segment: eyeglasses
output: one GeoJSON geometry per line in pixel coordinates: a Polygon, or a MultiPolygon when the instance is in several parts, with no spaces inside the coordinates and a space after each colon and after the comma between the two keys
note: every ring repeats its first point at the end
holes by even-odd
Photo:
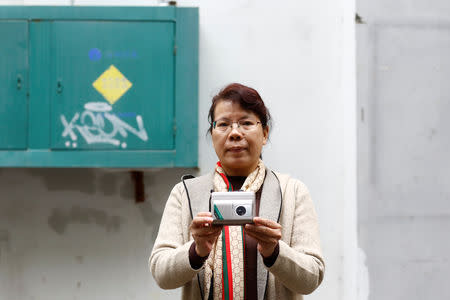
{"type": "Polygon", "coordinates": [[[237,125],[238,130],[242,132],[249,132],[253,130],[257,127],[258,124],[261,124],[261,122],[249,119],[245,119],[237,121],[238,122],[233,122],[229,120],[223,119],[224,120],[219,120],[215,121],[212,123],[214,131],[215,130],[224,133],[229,131],[233,128],[233,124],[236,123],[237,125]]]}

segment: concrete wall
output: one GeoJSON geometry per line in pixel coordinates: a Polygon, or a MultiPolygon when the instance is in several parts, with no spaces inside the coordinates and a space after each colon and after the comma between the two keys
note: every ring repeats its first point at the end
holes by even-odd
{"type": "Polygon", "coordinates": [[[448,117],[450,110],[450,89],[447,81],[450,75],[450,2],[445,0],[425,1],[374,1],[358,0],[358,13],[362,19],[362,24],[357,25],[358,99],[359,112],[358,155],[358,226],[361,260],[366,260],[360,266],[359,299],[413,300],[426,299],[450,299],[450,288],[447,282],[450,267],[450,244],[446,238],[450,229],[450,212],[448,202],[450,198],[450,162],[448,155],[450,148],[450,122],[448,117]]]}
{"type": "MultiPolygon", "coordinates": [[[[320,219],[323,248],[327,266],[325,279],[322,285],[309,299],[356,299],[356,153],[354,47],[354,4],[351,0],[283,1],[179,1],[180,5],[200,6],[200,50],[199,173],[210,172],[216,160],[209,137],[205,136],[207,125],[207,112],[212,95],[229,82],[241,82],[257,89],[269,107],[274,118],[274,126],[269,143],[263,153],[266,164],[274,169],[289,173],[305,182],[310,188],[320,219]]],[[[146,170],[145,175],[147,202],[135,205],[132,194],[133,189],[129,174],[122,170],[84,169],[3,169],[0,173],[0,186],[3,196],[0,202],[0,300],[46,299],[179,299],[179,291],[164,292],[156,286],[147,269],[147,259],[152,247],[165,201],[170,190],[183,173],[191,173],[196,170],[146,170]]],[[[88,4],[102,4],[144,5],[138,1],[75,1],[75,5],[88,4]]],[[[4,1],[0,4],[70,4],[70,1],[4,1]]]]}

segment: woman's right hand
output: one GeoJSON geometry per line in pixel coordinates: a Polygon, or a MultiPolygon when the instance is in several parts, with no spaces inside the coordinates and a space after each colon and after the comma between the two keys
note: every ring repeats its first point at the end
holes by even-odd
{"type": "Polygon", "coordinates": [[[201,257],[208,256],[211,251],[216,240],[220,234],[223,226],[212,226],[212,222],[213,220],[211,212],[199,212],[193,220],[190,226],[190,231],[194,239],[195,243],[195,250],[197,254],[201,257]]]}

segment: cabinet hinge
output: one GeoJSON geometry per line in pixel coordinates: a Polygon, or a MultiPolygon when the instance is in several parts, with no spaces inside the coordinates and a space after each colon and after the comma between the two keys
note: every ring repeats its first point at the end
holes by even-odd
{"type": "Polygon", "coordinates": [[[177,54],[177,47],[178,46],[174,45],[174,48],[173,53],[175,57],[177,54]]]}

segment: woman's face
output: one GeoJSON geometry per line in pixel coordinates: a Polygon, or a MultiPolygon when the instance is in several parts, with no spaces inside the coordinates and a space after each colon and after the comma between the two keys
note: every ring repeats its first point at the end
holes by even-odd
{"type": "Polygon", "coordinates": [[[269,127],[263,128],[261,123],[259,123],[251,130],[243,130],[237,126],[237,122],[261,122],[256,114],[250,111],[244,110],[239,104],[226,100],[220,100],[217,104],[214,111],[214,121],[227,121],[228,123],[235,122],[227,131],[223,131],[213,128],[211,133],[215,151],[219,159],[226,174],[232,176],[247,176],[257,167],[262,148],[266,144],[268,136],[269,127]]]}

